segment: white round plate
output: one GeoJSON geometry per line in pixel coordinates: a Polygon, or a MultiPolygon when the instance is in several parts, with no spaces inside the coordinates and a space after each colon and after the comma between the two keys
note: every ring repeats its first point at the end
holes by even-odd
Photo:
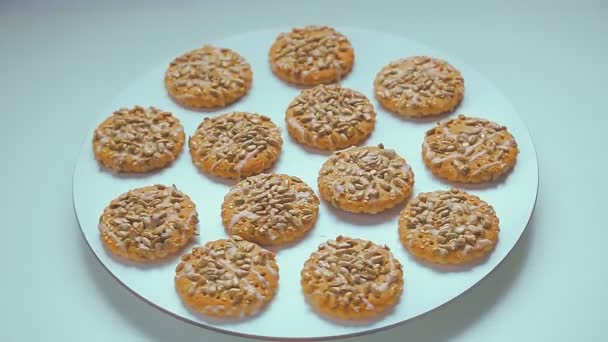
{"type": "MultiPolygon", "coordinates": [[[[270,171],[298,176],[318,192],[316,182],[318,171],[328,155],[308,150],[297,144],[288,135],[284,120],[285,109],[300,90],[284,83],[271,73],[267,56],[270,46],[280,32],[287,32],[289,27],[246,33],[215,41],[214,45],[233,49],[246,58],[252,66],[254,77],[252,89],[246,97],[228,108],[214,112],[197,112],[181,108],[167,96],[163,82],[164,73],[169,61],[159,61],[159,66],[135,80],[112,101],[110,107],[100,112],[88,131],[76,165],[73,180],[74,207],[85,239],[99,260],[117,280],[139,297],[167,313],[194,324],[232,334],[278,339],[321,339],[369,332],[401,323],[427,312],[451,300],[476,284],[497,266],[514,246],[525,229],[536,200],[538,177],[537,159],[529,133],[510,103],[491,82],[465,63],[414,41],[385,33],[351,28],[337,28],[350,39],[355,50],[356,60],[352,73],[342,82],[343,86],[363,92],[374,103],[377,113],[377,125],[366,145],[376,145],[382,143],[405,157],[415,173],[415,193],[450,188],[448,184],[432,176],[422,163],[421,146],[425,132],[435,124],[434,120],[404,120],[382,109],[373,97],[373,81],[377,72],[390,61],[412,55],[431,55],[449,61],[462,72],[466,87],[464,100],[452,117],[458,112],[487,118],[507,126],[518,142],[521,151],[514,171],[502,182],[485,187],[469,188],[470,192],[479,196],[494,207],[500,219],[500,240],[495,250],[484,263],[455,271],[427,267],[414,260],[398,241],[397,216],[403,206],[378,215],[351,214],[333,208],[322,201],[319,218],[313,230],[305,239],[288,248],[276,251],[280,272],[280,281],[277,294],[267,309],[251,319],[225,323],[211,322],[184,307],[174,288],[174,269],[179,260],[178,255],[162,265],[141,267],[123,263],[110,256],[100,242],[97,224],[102,211],[112,199],[132,188],[159,183],[169,185],[174,184],[190,196],[196,204],[201,221],[199,225],[200,235],[188,248],[208,241],[227,237],[220,219],[220,209],[224,195],[234,183],[209,177],[197,171],[192,163],[186,146],[177,161],[165,170],[145,176],[116,176],[99,167],[93,156],[91,141],[94,128],[115,109],[134,105],[153,106],[173,112],[182,122],[187,135],[191,135],[203,118],[229,111],[246,111],[262,113],[270,117],[282,130],[285,143],[279,161],[270,171]],[[323,319],[305,302],[300,285],[300,271],[304,262],[319,244],[340,235],[363,238],[388,246],[404,267],[404,290],[400,301],[393,311],[378,321],[366,324],[340,324],[323,319]]],[[[189,49],[207,42],[193,41],[189,49]]],[[[174,51],[176,56],[185,51],[174,51]]]]}

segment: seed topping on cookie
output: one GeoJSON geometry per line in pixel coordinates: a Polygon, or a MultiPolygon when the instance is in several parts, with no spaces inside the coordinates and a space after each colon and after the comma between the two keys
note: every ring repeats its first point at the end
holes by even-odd
{"type": "Polygon", "coordinates": [[[262,174],[249,177],[234,186],[226,196],[222,209],[222,216],[225,227],[229,233],[263,245],[268,244],[280,244],[292,241],[299,238],[312,228],[318,214],[319,200],[310,187],[297,177],[278,174],[262,174]]]}
{"type": "Polygon", "coordinates": [[[416,56],[395,61],[386,66],[377,74],[375,82],[375,95],[384,106],[402,115],[409,116],[419,116],[436,115],[451,111],[459,104],[462,99],[464,90],[464,80],[456,69],[446,62],[438,59],[422,56],[416,56]]]}
{"type": "Polygon", "coordinates": [[[334,204],[347,210],[343,202],[347,201],[366,205],[370,208],[360,208],[362,212],[376,212],[392,207],[406,198],[411,194],[414,182],[414,175],[410,167],[405,160],[398,155],[393,149],[385,149],[381,143],[378,147],[353,147],[334,153],[323,166],[320,172],[318,181],[322,197],[334,204]],[[374,207],[374,202],[385,202],[381,208],[374,207]]]}
{"type": "Polygon", "coordinates": [[[144,172],[164,167],[177,158],[182,149],[185,138],[184,130],[178,119],[169,112],[152,107],[145,108],[140,106],[136,106],[132,108],[123,108],[116,111],[97,128],[94,133],[93,145],[96,158],[105,166],[115,171],[122,172],[144,172]]]}
{"type": "Polygon", "coordinates": [[[401,265],[392,255],[388,247],[376,245],[370,241],[339,236],[334,240],[330,240],[320,245],[318,250],[314,252],[306,262],[301,272],[302,282],[306,295],[310,297],[315,305],[322,305],[319,309],[328,314],[341,318],[367,318],[378,314],[395,304],[402,290],[403,280],[403,273],[401,265]]]}
{"type": "Polygon", "coordinates": [[[235,101],[246,94],[251,85],[252,73],[249,63],[237,53],[229,49],[207,45],[201,48],[186,53],[178,57],[171,62],[165,74],[165,80],[168,91],[178,102],[194,107],[208,108],[217,107],[223,107],[235,101]]]}
{"type": "Polygon", "coordinates": [[[160,259],[175,252],[189,241],[191,236],[198,234],[196,227],[198,216],[193,204],[189,198],[175,187],[167,187],[163,185],[155,185],[142,188],[134,189],[123,194],[111,202],[109,206],[104,210],[99,223],[99,230],[103,240],[111,245],[122,256],[135,261],[142,261],[160,259]]]}
{"type": "Polygon", "coordinates": [[[369,136],[374,127],[376,114],[370,102],[363,94],[336,84],[330,85],[320,85],[310,89],[303,90],[300,95],[293,100],[288,108],[286,116],[287,125],[295,139],[310,146],[323,149],[334,150],[351,146],[360,142],[369,136]]]}
{"type": "Polygon", "coordinates": [[[239,317],[253,315],[259,312],[265,304],[273,298],[278,284],[278,267],[273,253],[262,248],[237,236],[231,238],[208,242],[205,246],[196,247],[189,253],[183,256],[181,261],[176,268],[176,280],[180,294],[186,303],[192,306],[201,313],[221,317],[239,317]]]}
{"type": "Polygon", "coordinates": [[[448,191],[438,191],[421,194],[408,203],[407,207],[401,213],[399,223],[401,239],[404,245],[418,257],[436,263],[450,263],[454,264],[463,263],[476,259],[486,254],[493,248],[497,241],[498,229],[498,219],[492,207],[478,198],[458,189],[452,189],[448,191]]]}
{"type": "Polygon", "coordinates": [[[238,178],[261,172],[272,165],[278,158],[283,143],[281,137],[279,128],[266,116],[253,113],[234,112],[211,118],[207,118],[198,126],[196,133],[190,138],[190,151],[196,165],[203,170],[221,177],[232,178],[238,178]]]}
{"type": "Polygon", "coordinates": [[[427,132],[423,146],[423,155],[425,162],[431,169],[450,168],[455,170],[455,176],[444,177],[450,180],[466,182],[490,180],[502,175],[512,168],[515,162],[515,157],[517,153],[517,144],[515,140],[505,127],[485,119],[467,117],[459,114],[458,118],[441,123],[427,132]]]}
{"type": "Polygon", "coordinates": [[[308,26],[303,28],[294,28],[291,32],[280,34],[271,49],[270,59],[273,69],[278,76],[297,84],[316,84],[339,80],[351,70],[354,58],[353,49],[347,38],[332,28],[324,26],[308,26]]]}

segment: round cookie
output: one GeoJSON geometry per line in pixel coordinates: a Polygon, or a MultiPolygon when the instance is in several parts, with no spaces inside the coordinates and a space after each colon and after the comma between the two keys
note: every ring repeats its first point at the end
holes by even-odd
{"type": "Polygon", "coordinates": [[[414,183],[414,175],[406,160],[401,157],[392,149],[385,149],[381,143],[378,147],[367,146],[363,147],[353,147],[335,152],[323,165],[319,173],[318,184],[321,197],[336,207],[348,211],[358,213],[377,213],[393,207],[402,202],[411,195],[414,183]]]}
{"type": "Polygon", "coordinates": [[[172,163],[179,155],[183,147],[185,139],[184,129],[178,119],[168,112],[152,107],[144,108],[139,105],[129,109],[123,108],[116,111],[99,125],[94,132],[93,143],[93,150],[96,160],[103,166],[115,172],[147,172],[163,168],[172,163]]]}
{"type": "Polygon", "coordinates": [[[372,105],[364,95],[352,89],[344,88],[337,84],[330,85],[319,85],[312,88],[303,90],[290,104],[286,112],[286,122],[288,131],[293,138],[300,143],[317,149],[333,151],[349,147],[361,143],[371,134],[375,124],[376,114],[372,105]]]}
{"type": "Polygon", "coordinates": [[[401,295],[403,287],[403,272],[401,264],[395,259],[387,246],[379,246],[369,241],[339,236],[335,239],[320,245],[305,263],[301,273],[301,284],[308,302],[318,311],[326,316],[343,320],[356,320],[376,318],[386,312],[397,304],[401,295]]]}
{"type": "Polygon", "coordinates": [[[383,107],[396,114],[407,117],[424,117],[433,116],[453,111],[462,101],[464,92],[464,81],[459,71],[448,63],[442,60],[424,56],[416,56],[394,61],[381,69],[376,76],[374,83],[374,93],[376,98],[383,107]]]}
{"type": "Polygon", "coordinates": [[[254,243],[248,242],[237,236],[233,236],[229,239],[224,239],[208,242],[204,246],[196,247],[189,253],[184,255],[181,262],[176,266],[175,285],[178,293],[184,303],[193,310],[207,316],[218,318],[239,318],[255,315],[271,301],[277,291],[279,275],[274,253],[264,249],[254,243]]]}
{"type": "Polygon", "coordinates": [[[269,51],[269,57],[272,70],[281,79],[292,84],[309,86],[339,81],[351,71],[354,61],[354,50],[346,37],[332,28],[324,26],[308,26],[301,28],[294,28],[290,33],[283,33],[279,35],[269,51]]]}
{"type": "Polygon", "coordinates": [[[225,197],[221,210],[222,222],[227,232],[231,235],[237,235],[247,240],[263,245],[283,245],[302,238],[313,226],[316,221],[318,214],[319,200],[311,188],[299,178],[282,174],[261,174],[249,177],[235,185],[225,197]]]}
{"type": "Polygon", "coordinates": [[[196,226],[199,221],[195,206],[189,197],[174,187],[167,187],[163,185],[154,185],[131,190],[114,199],[104,210],[100,218],[98,226],[102,242],[106,249],[116,256],[125,259],[136,262],[150,262],[167,258],[177,252],[188,243],[193,236],[198,234],[196,226]]]}
{"type": "Polygon", "coordinates": [[[223,178],[238,179],[260,173],[269,168],[278,158],[281,151],[283,142],[281,137],[280,130],[268,117],[254,113],[238,112],[234,112],[211,118],[205,118],[189,141],[190,152],[194,163],[201,171],[223,178]]]}
{"type": "Polygon", "coordinates": [[[482,259],[493,250],[498,240],[499,228],[499,221],[492,207],[474,195],[455,189],[447,191],[438,191],[427,193],[422,193],[408,203],[405,209],[400,213],[399,222],[399,233],[401,242],[409,252],[417,258],[431,263],[460,265],[477,262],[482,259]]]}
{"type": "Polygon", "coordinates": [[[436,124],[437,126],[427,131],[422,148],[422,154],[425,165],[431,170],[433,174],[448,181],[464,183],[479,183],[493,181],[503,177],[515,166],[518,153],[518,146],[514,138],[505,127],[484,119],[474,118],[459,115],[457,118],[436,124]]]}
{"type": "Polygon", "coordinates": [[[237,53],[227,48],[220,48],[209,45],[205,45],[201,48],[190,51],[174,59],[170,64],[165,74],[165,86],[171,98],[183,106],[198,109],[220,108],[228,105],[243,97],[249,91],[252,81],[252,71],[250,66],[244,58],[237,53]]]}

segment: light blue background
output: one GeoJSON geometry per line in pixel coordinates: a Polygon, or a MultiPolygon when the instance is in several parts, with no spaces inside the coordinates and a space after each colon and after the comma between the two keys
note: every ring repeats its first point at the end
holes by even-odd
{"type": "Polygon", "coordinates": [[[204,41],[249,29],[317,23],[372,28],[401,34],[445,51],[476,67],[510,98],[530,130],[537,149],[540,166],[540,189],[537,207],[525,235],[502,265],[471,291],[435,311],[398,328],[348,341],[475,341],[479,340],[500,341],[595,341],[608,340],[604,317],[608,317],[608,271],[604,262],[608,229],[603,211],[606,169],[606,94],[608,75],[608,5],[601,1],[581,1],[562,4],[548,1],[488,3],[484,1],[405,2],[376,0],[363,2],[285,1],[142,2],[125,5],[117,1],[96,2],[56,1],[0,2],[0,126],[1,174],[4,182],[0,199],[2,239],[0,261],[3,273],[0,288],[0,341],[56,340],[61,341],[241,341],[180,322],[143,303],[117,284],[99,265],[83,241],[72,210],[71,179],[73,165],[86,131],[94,117],[131,79],[157,65],[159,60],[170,60],[172,51],[183,49],[194,36],[204,41]]]}

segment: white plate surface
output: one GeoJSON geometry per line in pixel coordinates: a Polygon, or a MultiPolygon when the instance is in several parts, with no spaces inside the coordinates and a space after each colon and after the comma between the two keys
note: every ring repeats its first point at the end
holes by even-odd
{"type": "MultiPolygon", "coordinates": [[[[287,104],[301,91],[284,83],[273,75],[268,65],[267,52],[277,35],[290,28],[250,32],[211,42],[215,45],[234,49],[249,61],[254,73],[253,86],[248,96],[227,109],[204,113],[181,108],[169,99],[163,85],[164,70],[170,61],[159,61],[160,66],[135,80],[112,101],[110,107],[99,111],[92,122],[76,164],[73,181],[74,206],[84,237],[99,260],[117,280],[141,298],[172,315],[198,325],[234,334],[271,338],[327,338],[369,332],[403,322],[429,311],[451,300],[477,283],[497,266],[514,246],[526,227],[535,203],[538,183],[538,171],[536,155],[529,133],[510,103],[490,81],[469,66],[450,56],[411,40],[385,33],[351,28],[337,28],[349,37],[355,49],[356,60],[354,70],[341,84],[362,92],[372,100],[377,112],[376,128],[366,145],[382,143],[405,157],[415,173],[415,193],[446,189],[451,185],[433,177],[421,160],[421,146],[425,131],[434,126],[434,121],[414,121],[401,119],[380,108],[373,96],[373,80],[380,68],[392,60],[413,55],[432,55],[449,61],[462,72],[465,82],[465,99],[456,112],[487,118],[507,126],[519,143],[520,151],[515,169],[503,183],[467,189],[492,205],[500,218],[500,240],[496,249],[484,263],[456,271],[433,269],[416,262],[399,243],[397,228],[398,209],[377,215],[350,214],[333,208],[322,202],[318,221],[309,235],[297,244],[276,253],[281,275],[278,293],[267,309],[253,319],[229,323],[210,322],[186,309],[175,292],[173,278],[178,256],[159,266],[141,267],[124,264],[111,257],[100,242],[97,224],[102,211],[112,199],[132,188],[153,184],[173,184],[191,196],[197,206],[200,219],[198,241],[189,246],[227,237],[220,220],[221,203],[232,182],[213,179],[197,171],[192,163],[186,146],[176,163],[163,171],[140,177],[115,176],[99,167],[94,159],[91,143],[93,129],[116,108],[136,105],[153,106],[173,112],[182,122],[187,135],[191,135],[203,118],[228,111],[246,111],[262,113],[271,117],[282,130],[285,143],[279,160],[271,171],[298,176],[318,192],[316,184],[317,172],[328,156],[304,149],[290,138],[285,127],[284,114],[287,104]],[[304,262],[319,244],[340,234],[369,239],[377,243],[388,245],[404,267],[405,286],[400,302],[392,312],[378,321],[363,325],[352,324],[342,325],[320,318],[306,302],[301,292],[299,273],[304,262]]],[[[208,42],[192,41],[191,49],[208,42]]],[[[185,51],[174,51],[177,56],[185,51]]]]}

